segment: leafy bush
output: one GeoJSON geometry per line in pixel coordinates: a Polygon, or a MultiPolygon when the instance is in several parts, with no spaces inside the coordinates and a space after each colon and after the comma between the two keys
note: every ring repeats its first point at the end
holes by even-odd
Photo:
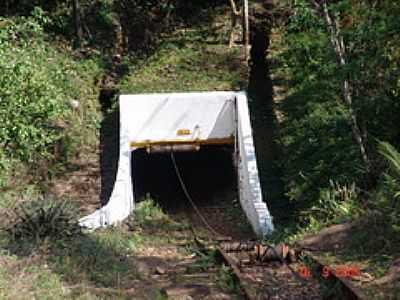
{"type": "Polygon", "coordinates": [[[330,180],[330,187],[321,189],[319,199],[316,205],[315,205],[307,212],[306,219],[309,227],[325,225],[325,224],[338,223],[356,219],[361,211],[359,203],[359,196],[357,192],[355,183],[342,185],[334,181],[330,180]]]}
{"type": "Polygon", "coordinates": [[[162,228],[162,230],[185,230],[189,228],[188,224],[185,222],[177,222],[171,219],[151,197],[148,194],[144,199],[137,204],[136,208],[129,219],[127,224],[130,229],[135,230],[139,229],[140,230],[144,229],[155,230],[162,228]]]}
{"type": "Polygon", "coordinates": [[[128,220],[128,225],[132,230],[151,229],[157,229],[163,227],[165,230],[167,226],[172,228],[180,225],[171,220],[168,215],[166,215],[157,203],[147,194],[144,199],[138,203],[134,211],[131,216],[128,220]]]}
{"type": "Polygon", "coordinates": [[[158,204],[155,203],[154,200],[147,196],[143,201],[139,202],[134,212],[134,217],[137,222],[141,224],[145,224],[149,222],[166,219],[167,217],[158,204]]]}
{"type": "Polygon", "coordinates": [[[283,163],[284,179],[287,194],[290,200],[295,201],[298,206],[306,209],[318,204],[321,189],[330,189],[330,180],[337,182],[357,182],[363,172],[358,151],[352,139],[348,110],[340,101],[341,81],[336,64],[336,59],[331,47],[329,37],[323,29],[324,21],[315,14],[307,1],[297,1],[295,8],[296,14],[292,15],[284,33],[281,47],[285,50],[280,54],[279,58],[285,67],[283,71],[290,80],[290,88],[288,97],[280,104],[279,109],[283,112],[284,116],[281,128],[282,141],[286,156],[283,163]]]}
{"type": "Polygon", "coordinates": [[[385,158],[389,165],[389,173],[385,174],[385,180],[386,184],[392,192],[394,198],[400,198],[400,153],[390,144],[386,142],[379,142],[379,151],[384,158],[385,158]]]}
{"type": "MultiPolygon", "coordinates": [[[[0,127],[1,157],[5,156],[29,162],[37,158],[34,154],[45,157],[50,154],[48,147],[60,138],[60,133],[57,129],[57,122],[65,116],[66,110],[62,97],[62,90],[53,82],[62,80],[64,76],[60,70],[46,68],[44,64],[51,64],[52,58],[44,43],[37,42],[33,37],[40,37],[42,33],[42,26],[33,18],[22,18],[18,23],[7,20],[1,20],[7,24],[0,29],[0,58],[0,122],[2,126],[0,127]]],[[[3,159],[0,163],[0,168],[4,166],[3,159]]]]}
{"type": "Polygon", "coordinates": [[[382,176],[379,184],[372,198],[374,200],[370,205],[372,209],[381,215],[387,229],[386,236],[389,236],[389,239],[397,240],[398,246],[400,249],[400,239],[398,238],[400,235],[400,203],[399,199],[400,195],[400,154],[394,146],[386,142],[379,142],[378,149],[380,153],[385,159],[388,165],[388,170],[382,176]]]}
{"type": "Polygon", "coordinates": [[[81,228],[78,222],[78,210],[68,201],[58,201],[50,199],[39,199],[39,200],[23,203],[15,211],[15,220],[8,230],[9,233],[14,240],[26,240],[41,241],[49,238],[55,240],[59,240],[66,239],[81,233],[81,228]]]}
{"type": "Polygon", "coordinates": [[[47,41],[43,27],[51,21],[41,9],[36,8],[30,17],[19,17],[12,19],[0,18],[0,172],[0,187],[6,183],[8,174],[15,170],[18,164],[24,164],[34,177],[40,172],[38,166],[43,165],[46,172],[51,172],[55,164],[51,167],[42,163],[56,158],[59,163],[63,157],[55,157],[59,155],[67,156],[73,153],[78,146],[78,141],[87,140],[88,130],[94,133],[97,129],[98,119],[97,107],[92,102],[97,103],[96,94],[94,89],[93,79],[100,71],[97,63],[92,59],[76,63],[67,52],[63,54],[47,41]],[[82,113],[78,114],[69,106],[70,100],[79,100],[82,113]]]}

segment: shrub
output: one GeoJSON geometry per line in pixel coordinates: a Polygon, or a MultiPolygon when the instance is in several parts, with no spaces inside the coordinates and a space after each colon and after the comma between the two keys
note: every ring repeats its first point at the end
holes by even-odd
{"type": "Polygon", "coordinates": [[[138,203],[137,207],[134,212],[134,216],[133,217],[136,222],[142,225],[150,224],[154,222],[167,221],[168,217],[162,210],[157,203],[155,203],[153,199],[152,200],[149,196],[145,196],[147,197],[142,201],[138,203]]]}
{"type": "Polygon", "coordinates": [[[45,179],[59,167],[56,163],[62,163],[74,154],[79,147],[82,152],[82,144],[94,143],[93,137],[97,132],[100,114],[97,109],[97,89],[94,78],[98,76],[101,71],[99,60],[92,58],[76,62],[66,49],[61,52],[48,42],[42,27],[51,22],[42,10],[37,8],[30,17],[17,17],[12,19],[0,18],[0,175],[0,187],[5,185],[12,172],[28,170],[33,179],[45,179]],[[70,104],[71,100],[78,100],[80,104],[79,109],[73,110],[70,104]],[[53,162],[49,168],[49,161],[53,162]]]}
{"type": "Polygon", "coordinates": [[[13,223],[7,230],[14,240],[26,240],[41,241],[47,239],[61,240],[66,239],[81,233],[81,228],[78,222],[78,212],[75,206],[72,205],[71,202],[65,201],[59,201],[51,199],[40,199],[38,200],[24,203],[15,209],[15,219],[13,223]]]}
{"type": "Polygon", "coordinates": [[[127,223],[128,227],[132,230],[149,230],[153,231],[155,230],[162,229],[163,231],[168,230],[180,231],[189,229],[190,226],[185,222],[177,222],[170,218],[154,200],[149,196],[151,195],[147,195],[144,199],[137,204],[136,208],[129,219],[127,223]]]}
{"type": "Polygon", "coordinates": [[[61,71],[53,68],[49,69],[46,65],[51,65],[52,56],[47,49],[45,44],[41,38],[42,34],[42,27],[37,19],[32,18],[22,18],[17,22],[1,19],[0,22],[7,22],[0,29],[0,123],[0,139],[1,143],[0,168],[4,166],[5,157],[28,162],[32,162],[38,158],[34,153],[47,158],[50,153],[48,147],[60,138],[60,131],[57,123],[66,115],[66,107],[62,98],[62,89],[53,83],[62,79],[63,75],[61,71]]]}
{"type": "Polygon", "coordinates": [[[359,200],[359,196],[357,192],[355,183],[349,184],[340,184],[331,180],[330,181],[330,187],[321,189],[318,204],[314,205],[307,213],[306,218],[308,225],[311,230],[314,224],[317,228],[324,224],[339,223],[354,219],[358,216],[361,211],[359,200]]]}
{"type": "Polygon", "coordinates": [[[400,153],[390,144],[386,142],[380,142],[378,147],[381,155],[385,158],[389,165],[390,170],[388,174],[385,174],[386,184],[393,193],[394,198],[400,198],[400,153]]]}

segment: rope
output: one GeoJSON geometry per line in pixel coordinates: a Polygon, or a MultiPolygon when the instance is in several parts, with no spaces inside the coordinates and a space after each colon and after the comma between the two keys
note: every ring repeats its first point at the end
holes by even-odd
{"type": "Polygon", "coordinates": [[[214,234],[218,236],[220,235],[217,231],[213,229],[209,223],[208,223],[195,204],[187,189],[185,184],[182,178],[181,174],[177,165],[173,151],[171,151],[171,159],[173,163],[176,174],[181,186],[184,193],[187,199],[188,200],[198,216],[199,216],[204,225],[214,234]]]}

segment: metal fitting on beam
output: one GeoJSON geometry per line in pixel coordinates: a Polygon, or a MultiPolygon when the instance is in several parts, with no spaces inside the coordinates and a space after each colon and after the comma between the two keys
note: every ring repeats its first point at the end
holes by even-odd
{"type": "Polygon", "coordinates": [[[178,152],[195,152],[200,150],[200,145],[198,144],[186,144],[176,145],[172,144],[174,145],[150,145],[146,147],[147,153],[159,153],[178,152]]]}

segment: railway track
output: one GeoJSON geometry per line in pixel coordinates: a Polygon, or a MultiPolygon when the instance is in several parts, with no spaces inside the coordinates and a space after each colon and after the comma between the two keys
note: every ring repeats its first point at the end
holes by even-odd
{"type": "Polygon", "coordinates": [[[244,298],[249,300],[270,299],[294,299],[298,300],[305,299],[353,299],[362,300],[366,299],[365,295],[359,290],[354,287],[349,280],[333,273],[328,278],[322,277],[323,264],[314,256],[310,253],[304,251],[295,254],[283,244],[274,247],[256,242],[239,242],[225,241],[217,243],[216,250],[221,262],[231,268],[234,277],[242,292],[244,298]],[[299,254],[308,261],[312,261],[314,267],[305,264],[296,258],[299,254]],[[322,291],[328,286],[335,286],[334,292],[324,294],[322,291]]]}

